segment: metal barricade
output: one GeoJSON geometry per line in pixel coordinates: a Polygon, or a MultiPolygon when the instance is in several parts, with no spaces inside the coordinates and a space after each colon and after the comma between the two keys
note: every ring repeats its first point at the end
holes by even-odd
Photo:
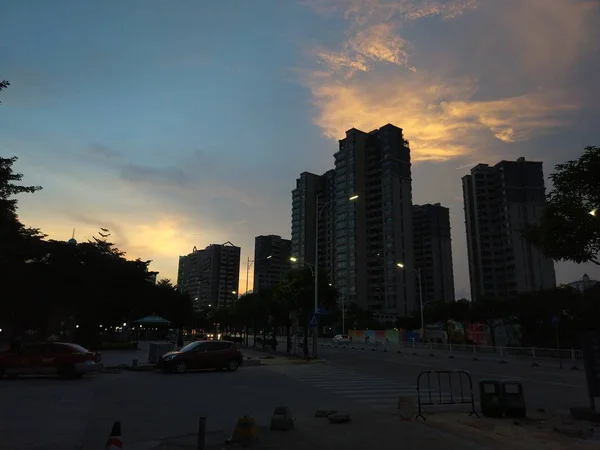
{"type": "Polygon", "coordinates": [[[461,370],[445,370],[443,371],[423,371],[418,375],[417,382],[418,413],[415,419],[421,417],[425,422],[426,418],[423,415],[422,406],[449,405],[458,405],[471,404],[470,416],[474,415],[479,417],[475,409],[475,403],[472,379],[468,372],[461,370]],[[422,384],[422,378],[426,375],[427,383],[427,388],[425,393],[422,384]],[[442,389],[448,387],[447,393],[442,389]],[[432,384],[432,376],[433,378],[433,387],[432,384]]]}

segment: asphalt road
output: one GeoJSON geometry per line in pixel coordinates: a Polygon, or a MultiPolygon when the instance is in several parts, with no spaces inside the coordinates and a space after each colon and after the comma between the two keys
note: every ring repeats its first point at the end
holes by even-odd
{"type": "MultiPolygon", "coordinates": [[[[476,398],[478,398],[478,382],[482,379],[512,379],[520,381],[523,385],[527,405],[530,410],[540,408],[566,414],[571,406],[587,406],[588,402],[584,370],[570,371],[572,365],[567,364],[564,369],[547,365],[532,368],[531,363],[526,363],[508,360],[505,364],[492,360],[484,360],[474,361],[464,358],[451,359],[446,356],[431,356],[427,355],[413,356],[410,352],[404,351],[400,354],[390,352],[374,351],[346,348],[336,348],[320,347],[320,356],[327,361],[328,366],[338,368],[348,372],[347,378],[351,378],[353,373],[370,376],[374,378],[396,383],[400,386],[405,386],[401,393],[410,394],[410,386],[416,391],[416,381],[420,372],[431,370],[465,370],[472,376],[476,398]]],[[[447,383],[442,379],[442,391],[449,392],[447,383]]],[[[435,376],[432,383],[435,390],[435,376]]]]}
{"type": "MultiPolygon", "coordinates": [[[[388,417],[397,412],[398,396],[414,398],[416,379],[419,373],[426,370],[463,369],[471,373],[474,383],[483,378],[512,378],[522,380],[529,409],[545,408],[550,411],[566,412],[570,406],[587,404],[583,372],[488,361],[473,361],[435,357],[331,348],[320,348],[325,363],[307,364],[287,364],[242,368],[237,372],[205,372],[176,375],[148,372],[101,373],[76,380],[62,380],[55,378],[26,378],[0,381],[0,449],[5,450],[103,449],[113,422],[121,420],[126,448],[133,450],[153,448],[162,439],[167,441],[196,433],[198,416],[207,416],[208,441],[221,442],[232,433],[237,418],[249,413],[263,426],[268,424],[275,407],[284,404],[290,407],[296,418],[312,417],[316,409],[336,409],[376,417],[378,412],[388,417]]],[[[449,390],[447,384],[440,390],[444,399],[448,399],[449,390]]],[[[403,430],[406,436],[415,428],[403,430]]],[[[463,444],[455,448],[468,448],[463,444]]]]}
{"type": "MultiPolygon", "coordinates": [[[[162,440],[173,441],[196,432],[198,417],[207,416],[207,441],[221,443],[231,436],[237,419],[246,414],[252,415],[261,426],[268,425],[275,408],[282,404],[290,407],[294,417],[309,418],[320,408],[355,411],[356,404],[342,396],[319,389],[272,370],[266,366],[241,368],[238,372],[199,372],[180,375],[169,375],[153,372],[138,372],[104,373],[73,380],[63,380],[56,378],[21,378],[14,380],[5,379],[0,382],[0,449],[5,450],[103,450],[114,420],[121,420],[125,448],[133,450],[154,448],[162,440]]],[[[301,366],[325,368],[325,363],[301,366]]]]}
{"type": "Polygon", "coordinates": [[[261,367],[247,367],[235,372],[200,372],[181,375],[168,375],[152,372],[122,372],[118,374],[103,373],[76,380],[63,380],[55,378],[26,378],[0,381],[0,448],[4,450],[35,450],[74,449],[83,443],[83,449],[103,449],[114,420],[121,420],[126,448],[144,448],[144,444],[163,438],[187,435],[197,431],[198,416],[206,416],[209,439],[221,442],[231,435],[238,417],[250,414],[263,424],[268,423],[276,406],[284,403],[293,408],[295,414],[312,415],[320,400],[329,396],[325,393],[316,398],[312,393],[313,387],[301,385],[287,377],[282,377],[261,367]]]}

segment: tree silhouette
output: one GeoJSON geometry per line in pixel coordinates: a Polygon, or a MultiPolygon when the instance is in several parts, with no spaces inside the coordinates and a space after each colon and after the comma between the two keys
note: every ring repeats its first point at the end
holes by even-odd
{"type": "Polygon", "coordinates": [[[600,213],[590,214],[600,208],[600,148],[591,146],[586,148],[580,159],[568,161],[555,167],[555,171],[550,177],[554,186],[547,196],[547,206],[538,224],[530,226],[524,230],[524,236],[546,256],[555,260],[564,260],[579,263],[590,262],[600,266],[598,256],[600,252],[600,213]]]}

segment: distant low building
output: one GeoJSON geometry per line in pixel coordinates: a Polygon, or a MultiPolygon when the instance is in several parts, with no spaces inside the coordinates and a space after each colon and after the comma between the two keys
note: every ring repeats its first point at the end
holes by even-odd
{"type": "Polygon", "coordinates": [[[571,287],[571,288],[576,289],[582,292],[594,286],[598,283],[598,281],[590,278],[587,274],[584,274],[581,280],[578,280],[567,284],[571,287]]]}

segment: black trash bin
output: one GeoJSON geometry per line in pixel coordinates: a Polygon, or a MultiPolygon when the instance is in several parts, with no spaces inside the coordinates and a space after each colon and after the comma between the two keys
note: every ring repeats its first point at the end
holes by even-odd
{"type": "Polygon", "coordinates": [[[502,417],[503,413],[502,393],[500,381],[496,380],[479,380],[480,405],[481,413],[486,417],[502,417]]]}
{"type": "Polygon", "coordinates": [[[526,404],[525,402],[523,386],[521,382],[516,380],[501,380],[502,404],[503,413],[507,417],[522,418],[526,417],[526,404]]]}

